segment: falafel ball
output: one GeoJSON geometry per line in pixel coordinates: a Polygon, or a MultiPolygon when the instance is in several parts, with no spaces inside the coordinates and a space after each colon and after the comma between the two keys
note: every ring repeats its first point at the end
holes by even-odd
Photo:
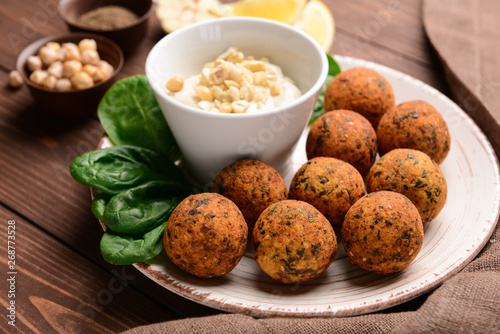
{"type": "Polygon", "coordinates": [[[446,122],[437,110],[431,104],[418,100],[401,103],[391,110],[386,113],[382,118],[377,129],[377,134],[379,142],[379,154],[383,155],[392,150],[398,148],[409,148],[419,150],[427,154],[438,164],[442,163],[446,157],[450,149],[451,137],[446,122]]]}
{"type": "Polygon", "coordinates": [[[326,270],[335,258],[337,250],[337,242],[335,234],[327,219],[313,206],[305,202],[293,200],[284,200],[271,205],[263,211],[256,223],[253,233],[253,246],[255,259],[261,269],[272,278],[284,283],[297,283],[309,281],[317,277],[326,270]]]}
{"type": "Polygon", "coordinates": [[[307,138],[306,147],[307,158],[310,159],[321,156],[336,158],[348,162],[358,170],[363,177],[364,177],[374,163],[377,153],[377,138],[375,130],[369,121],[359,113],[348,110],[333,110],[325,114],[318,118],[312,125],[307,138]]]}
{"type": "Polygon", "coordinates": [[[349,209],[342,227],[341,239],[346,253],[353,263],[366,270],[380,274],[388,274],[398,272],[408,267],[418,254],[422,246],[424,236],[423,225],[417,209],[408,198],[398,193],[387,191],[381,191],[365,195],[349,209]]]}
{"type": "Polygon", "coordinates": [[[427,155],[421,151],[410,149],[395,149],[382,156],[374,165],[370,170],[366,180],[367,189],[368,193],[377,191],[386,190],[398,192],[408,197],[417,208],[423,222],[427,222],[434,218],[439,214],[446,202],[447,194],[447,184],[444,176],[438,165],[427,155]]]}
{"type": "Polygon", "coordinates": [[[286,183],[278,172],[273,168],[262,161],[246,159],[234,162],[225,167],[214,179],[212,185],[212,191],[216,192],[232,200],[238,207],[241,211],[248,225],[248,229],[251,234],[255,222],[264,209],[273,203],[288,198],[288,193],[286,183]]]}
{"type": "Polygon", "coordinates": [[[324,107],[327,112],[332,110],[345,109],[355,111],[359,113],[369,120],[372,125],[376,129],[381,117],[389,110],[395,107],[395,99],[393,89],[387,80],[377,72],[371,69],[358,67],[344,71],[335,76],[327,85],[324,97],[324,107]]]}
{"type": "Polygon", "coordinates": [[[231,271],[239,262],[246,248],[248,231],[246,223],[240,211],[232,201],[216,193],[200,193],[188,197],[178,204],[172,213],[166,226],[163,238],[164,248],[171,261],[184,271],[201,278],[208,278],[221,276],[231,271]]]}
{"type": "Polygon", "coordinates": [[[289,198],[304,201],[312,205],[320,211],[328,220],[336,232],[339,233],[345,215],[351,206],[359,199],[365,195],[365,185],[362,176],[353,166],[346,162],[335,158],[322,157],[318,157],[310,160],[300,167],[294,176],[290,185],[289,198]]]}

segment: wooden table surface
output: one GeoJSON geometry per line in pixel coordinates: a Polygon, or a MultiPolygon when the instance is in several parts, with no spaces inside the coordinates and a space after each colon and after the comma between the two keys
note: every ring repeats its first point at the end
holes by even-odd
{"type": "MultiPolygon", "coordinates": [[[[131,266],[113,266],[103,260],[98,249],[102,231],[90,210],[89,188],[74,182],[67,168],[74,158],[94,148],[103,134],[103,130],[96,116],[70,121],[49,116],[41,112],[33,102],[26,86],[16,91],[6,86],[8,72],[14,69],[17,55],[29,43],[45,36],[60,34],[67,29],[56,12],[57,0],[1,0],[0,5],[0,80],[3,84],[0,90],[0,234],[2,249],[1,258],[3,277],[0,281],[0,303],[7,308],[14,299],[16,312],[15,327],[10,326],[4,309],[0,322],[0,328],[9,333],[102,333],[119,332],[136,326],[192,316],[201,316],[220,313],[182,298],[155,284],[131,266]],[[7,238],[9,225],[15,225],[15,281],[8,281],[7,238]],[[14,290],[15,296],[9,296],[9,290],[14,290]]],[[[361,58],[385,65],[415,77],[449,95],[440,64],[426,36],[421,19],[422,2],[414,0],[354,1],[324,0],[333,13],[336,23],[336,34],[331,53],[361,58]]],[[[147,37],[136,52],[128,57],[118,79],[143,72],[146,56],[154,44],[164,35],[157,18],[153,14],[147,37]]]]}

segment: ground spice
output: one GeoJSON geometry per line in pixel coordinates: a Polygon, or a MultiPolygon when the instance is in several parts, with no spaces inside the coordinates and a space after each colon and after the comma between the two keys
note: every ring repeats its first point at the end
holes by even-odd
{"type": "Polygon", "coordinates": [[[78,24],[83,27],[91,29],[102,30],[111,30],[128,26],[138,19],[138,16],[130,10],[121,6],[110,5],[97,8],[84,14],[79,17],[78,24]]]}

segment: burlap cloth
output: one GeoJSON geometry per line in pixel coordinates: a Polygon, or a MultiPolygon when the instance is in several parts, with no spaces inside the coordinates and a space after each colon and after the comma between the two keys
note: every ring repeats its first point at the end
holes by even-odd
{"type": "MultiPolygon", "coordinates": [[[[394,307],[388,311],[352,317],[340,318],[271,318],[259,319],[237,314],[224,314],[179,320],[139,327],[125,332],[129,334],[152,333],[317,333],[500,333],[500,223],[479,255],[459,273],[447,280],[418,304],[416,310],[409,310],[405,305],[394,307]]],[[[426,31],[442,62],[455,101],[470,115],[486,134],[500,157],[500,0],[424,0],[423,17],[426,31]]]]}

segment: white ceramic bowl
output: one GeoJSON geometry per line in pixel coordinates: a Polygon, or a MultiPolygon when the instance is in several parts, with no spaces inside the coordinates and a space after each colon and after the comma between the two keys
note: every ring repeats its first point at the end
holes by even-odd
{"type": "Polygon", "coordinates": [[[167,121],[180,147],[187,167],[194,178],[204,185],[208,184],[224,166],[236,160],[243,158],[252,158],[261,160],[271,165],[284,176],[290,169],[289,159],[301,134],[306,127],[314,105],[328,72],[328,63],[324,51],[310,36],[291,26],[267,19],[244,17],[233,17],[203,21],[178,30],[162,38],[151,50],[146,61],[146,75],[167,121]],[[208,112],[185,105],[173,99],[165,90],[165,82],[174,75],[180,74],[185,78],[199,74],[204,64],[215,59],[230,46],[235,46],[247,56],[266,57],[273,63],[281,67],[285,76],[292,79],[303,95],[293,102],[267,111],[241,114],[229,114],[208,112]]]}

